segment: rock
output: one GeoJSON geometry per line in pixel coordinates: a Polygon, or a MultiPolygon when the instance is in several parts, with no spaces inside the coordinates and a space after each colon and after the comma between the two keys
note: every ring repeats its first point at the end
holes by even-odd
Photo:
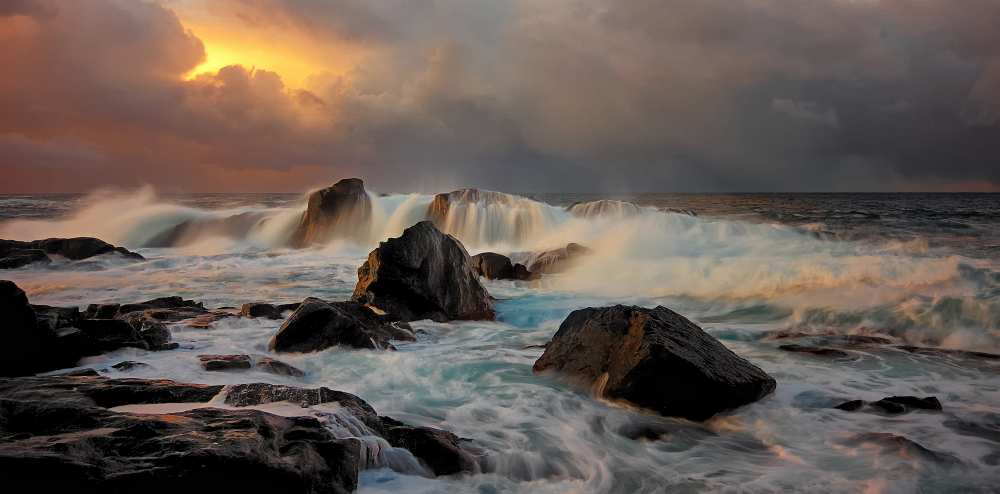
{"type": "Polygon", "coordinates": [[[543,354],[534,364],[535,372],[556,371],[592,388],[599,396],[627,401],[667,416],[676,416],[698,421],[705,420],[717,413],[757,401],[775,389],[776,381],[759,368],[735,354],[686,318],[664,307],[650,308],[619,306],[583,309],[572,312],[563,322],[543,354]]]}
{"type": "Polygon", "coordinates": [[[198,357],[203,368],[207,371],[220,371],[245,370],[255,368],[275,374],[297,377],[301,377],[306,374],[299,369],[286,363],[264,356],[254,356],[242,355],[199,355],[198,357]]]}
{"type": "Polygon", "coordinates": [[[903,345],[894,347],[907,352],[922,355],[942,357],[943,356],[949,356],[979,360],[984,360],[991,361],[1000,360],[1000,354],[984,352],[954,349],[923,347],[903,345]]]}
{"type": "Polygon", "coordinates": [[[248,355],[198,355],[198,358],[203,368],[207,371],[223,371],[232,370],[249,369],[253,367],[252,361],[248,355]]]}
{"type": "Polygon", "coordinates": [[[240,239],[246,238],[250,231],[266,220],[267,214],[260,212],[245,212],[223,218],[210,218],[186,220],[158,234],[144,243],[143,247],[173,247],[186,245],[206,236],[240,239]]]}
{"type": "Polygon", "coordinates": [[[913,396],[892,396],[873,402],[866,402],[862,400],[854,400],[842,403],[834,407],[835,408],[846,411],[856,411],[866,407],[874,411],[891,415],[895,415],[907,413],[913,410],[942,411],[943,407],[938,399],[932,396],[930,397],[920,398],[913,396]]]}
{"type": "Polygon", "coordinates": [[[521,264],[512,264],[510,259],[506,256],[491,252],[486,252],[470,257],[472,268],[477,274],[488,279],[521,280],[529,279],[530,274],[525,266],[521,264]]]}
{"type": "Polygon", "coordinates": [[[81,314],[78,307],[57,307],[31,304],[31,307],[35,313],[36,319],[39,324],[43,324],[51,330],[75,325],[81,318],[81,314]]]}
{"type": "Polygon", "coordinates": [[[98,377],[59,377],[0,379],[0,451],[0,467],[7,485],[29,485],[41,492],[142,492],[154,494],[235,490],[247,492],[348,493],[356,488],[361,454],[359,438],[338,438],[314,417],[282,417],[256,410],[231,410],[204,408],[171,414],[139,414],[114,412],[106,407],[129,404],[203,402],[211,398],[205,391],[218,392],[222,386],[208,387],[150,380],[111,380],[98,377]],[[116,388],[139,389],[112,404],[94,396],[120,396],[116,388]]]}
{"type": "Polygon", "coordinates": [[[269,343],[269,349],[278,352],[313,352],[340,345],[356,348],[375,349],[390,349],[390,340],[414,340],[415,338],[407,325],[390,322],[388,318],[378,315],[364,305],[354,302],[334,302],[330,303],[314,298],[306,298],[280,327],[269,343]]]}
{"type": "Polygon", "coordinates": [[[104,254],[116,253],[128,259],[143,261],[143,257],[122,247],[117,247],[95,238],[83,237],[75,238],[53,238],[31,241],[0,240],[0,268],[13,268],[22,266],[32,262],[50,262],[49,255],[58,255],[71,260],[81,260],[104,254]]]}
{"type": "Polygon", "coordinates": [[[324,243],[334,238],[343,238],[363,240],[369,238],[372,205],[361,178],[342,179],[331,187],[313,192],[309,196],[307,210],[303,215],[298,227],[291,237],[291,245],[295,247],[305,247],[313,244],[324,243]]]}
{"type": "Polygon", "coordinates": [[[86,353],[95,355],[125,347],[131,347],[149,350],[149,345],[132,325],[125,321],[117,319],[82,319],[76,323],[76,327],[92,340],[96,353],[86,353]]]}
{"type": "Polygon", "coordinates": [[[777,347],[781,350],[796,353],[804,353],[822,357],[839,358],[849,357],[848,353],[844,351],[830,348],[792,344],[787,344],[777,347]]]}
{"type": "Polygon", "coordinates": [[[281,304],[276,305],[268,303],[257,303],[247,303],[242,305],[239,316],[247,318],[258,318],[260,317],[272,319],[281,319],[284,312],[297,310],[299,303],[281,304]]]}
{"type": "Polygon", "coordinates": [[[599,200],[586,202],[577,202],[566,208],[568,212],[577,217],[588,218],[625,218],[635,216],[639,214],[642,210],[636,204],[624,201],[603,199],[599,200]]]}
{"type": "MultiPolygon", "coordinates": [[[[206,309],[202,303],[184,299],[178,296],[171,296],[158,298],[139,303],[127,304],[91,304],[83,314],[84,318],[95,319],[99,318],[124,320],[143,333],[153,330],[149,335],[152,339],[162,337],[169,332],[163,324],[185,321],[188,327],[208,328],[217,321],[224,318],[233,317],[237,315],[234,311],[206,309]]],[[[151,341],[151,348],[155,349],[167,344],[158,345],[151,341]]]]}
{"type": "Polygon", "coordinates": [[[0,279],[0,335],[3,339],[0,349],[0,376],[15,376],[32,374],[53,368],[46,359],[46,352],[50,343],[55,337],[50,328],[37,323],[35,312],[29,304],[26,294],[13,282],[0,279]]]}
{"type": "Polygon", "coordinates": [[[122,372],[126,372],[137,369],[150,367],[149,365],[141,362],[131,361],[123,361],[118,363],[111,366],[113,368],[117,370],[122,372]]]}
{"type": "Polygon", "coordinates": [[[464,472],[473,472],[477,470],[478,466],[474,457],[460,446],[458,436],[450,432],[427,427],[415,427],[407,425],[389,417],[381,417],[382,435],[393,446],[405,448],[427,465],[435,475],[448,475],[464,472]]]}
{"type": "Polygon", "coordinates": [[[564,272],[582,257],[592,253],[591,249],[575,243],[569,243],[566,247],[545,251],[532,255],[527,263],[527,270],[536,278],[542,274],[550,274],[564,272]]]}
{"type": "Polygon", "coordinates": [[[461,439],[449,432],[434,428],[410,426],[389,417],[379,416],[369,404],[354,395],[326,388],[306,389],[260,383],[232,385],[225,400],[226,404],[237,407],[244,407],[284,401],[310,406],[335,402],[363,423],[373,433],[386,439],[390,445],[407,449],[425,464],[436,475],[446,475],[462,472],[473,472],[478,470],[477,461],[470,452],[461,447],[461,439]]]}
{"type": "Polygon", "coordinates": [[[460,242],[453,237],[442,233],[429,221],[422,221],[406,229],[400,237],[386,240],[370,253],[367,260],[358,270],[359,280],[354,290],[353,299],[394,315],[405,321],[431,319],[436,321],[461,320],[493,320],[495,316],[492,301],[471,266],[470,257],[460,242]]]}
{"type": "Polygon", "coordinates": [[[902,458],[923,460],[951,466],[961,464],[961,460],[949,453],[941,452],[929,449],[914,441],[900,435],[889,433],[870,432],[855,435],[842,441],[845,445],[852,447],[858,447],[866,445],[876,445],[886,454],[893,454],[902,458]]]}

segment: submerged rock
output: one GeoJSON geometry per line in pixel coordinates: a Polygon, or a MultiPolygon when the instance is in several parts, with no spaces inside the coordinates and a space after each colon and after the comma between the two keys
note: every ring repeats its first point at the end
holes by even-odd
{"type": "Polygon", "coordinates": [[[834,408],[846,411],[856,411],[866,407],[871,410],[891,415],[903,414],[915,410],[938,411],[942,411],[943,408],[939,400],[934,396],[922,398],[911,396],[892,396],[873,402],[866,402],[862,400],[853,400],[836,405],[834,408]]]}
{"type": "Polygon", "coordinates": [[[301,377],[305,375],[303,371],[289,364],[264,356],[254,356],[243,354],[233,355],[197,355],[202,367],[207,371],[220,371],[247,370],[255,368],[274,374],[296,377],[301,377]]]}
{"type": "Polygon", "coordinates": [[[284,304],[276,305],[268,303],[258,303],[244,303],[241,307],[239,316],[247,318],[258,318],[281,319],[285,311],[293,311],[298,308],[299,303],[289,304],[284,304]]]}
{"type": "Polygon", "coordinates": [[[898,434],[875,432],[870,432],[855,435],[842,441],[847,446],[856,447],[867,445],[873,445],[881,448],[883,453],[890,454],[904,458],[927,461],[948,466],[961,465],[961,460],[949,453],[932,450],[912,440],[898,434]]]}
{"type": "Polygon", "coordinates": [[[507,256],[491,252],[487,252],[475,255],[470,258],[473,270],[479,275],[488,279],[513,280],[526,280],[530,278],[530,274],[525,266],[519,263],[513,264],[507,256]]]}
{"type": "Polygon", "coordinates": [[[278,352],[313,352],[340,345],[356,348],[375,349],[392,349],[391,340],[415,340],[414,335],[407,325],[394,322],[389,318],[377,314],[367,307],[357,302],[328,302],[314,298],[306,298],[280,327],[269,343],[269,349],[278,352]]]}
{"type": "Polygon", "coordinates": [[[576,243],[569,243],[566,247],[545,251],[532,255],[527,263],[527,270],[535,277],[545,274],[551,274],[563,272],[570,268],[576,262],[582,257],[592,253],[591,249],[576,243]]]}
{"type": "Polygon", "coordinates": [[[717,413],[754,402],[772,392],[776,386],[775,380],[759,368],[734,353],[683,316],[663,307],[650,308],[619,306],[583,309],[572,312],[563,322],[543,354],[534,364],[535,372],[556,371],[592,388],[598,396],[627,401],[663,414],[701,421],[709,418],[717,413]]]}
{"type": "Polygon", "coordinates": [[[244,492],[347,493],[356,489],[361,453],[358,438],[338,438],[314,417],[283,417],[256,410],[229,410],[205,408],[170,414],[139,414],[115,412],[107,407],[132,404],[206,402],[223,388],[141,379],[114,380],[97,377],[53,376],[0,380],[0,438],[0,468],[8,485],[29,485],[40,492],[142,492],[158,494],[235,490],[244,492]]]}
{"type": "Polygon", "coordinates": [[[362,180],[355,178],[341,180],[330,187],[310,193],[307,209],[303,215],[297,228],[293,234],[290,242],[293,247],[305,247],[313,244],[324,243],[334,238],[366,239],[370,228],[372,205],[362,180]]]}
{"type": "Polygon", "coordinates": [[[81,260],[109,253],[116,253],[128,259],[143,261],[143,257],[122,247],[116,247],[101,240],[89,237],[76,237],[74,238],[52,238],[32,241],[0,240],[0,268],[16,268],[35,262],[51,262],[49,255],[57,255],[72,260],[81,260]]]}
{"type": "Polygon", "coordinates": [[[373,250],[358,271],[358,281],[353,294],[353,300],[376,307],[405,321],[428,319],[437,321],[460,320],[493,320],[495,315],[491,299],[472,268],[470,257],[460,242],[452,236],[443,234],[430,221],[422,221],[406,229],[400,237],[386,240],[373,250]]]}
{"type": "Polygon", "coordinates": [[[137,369],[146,368],[150,368],[149,364],[141,362],[133,361],[123,361],[118,363],[111,366],[113,368],[117,370],[122,372],[126,372],[137,369]]]}
{"type": "Polygon", "coordinates": [[[784,351],[796,353],[804,353],[822,357],[839,358],[849,357],[850,354],[841,350],[831,348],[793,344],[788,344],[786,345],[781,345],[777,348],[784,351]]]}

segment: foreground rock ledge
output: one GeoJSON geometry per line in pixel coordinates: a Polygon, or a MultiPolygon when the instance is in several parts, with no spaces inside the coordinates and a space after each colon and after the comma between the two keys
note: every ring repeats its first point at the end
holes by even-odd
{"type": "Polygon", "coordinates": [[[451,320],[491,320],[495,318],[493,304],[485,288],[480,284],[476,272],[472,269],[470,256],[458,240],[441,232],[429,221],[422,221],[406,229],[400,237],[386,240],[370,253],[367,260],[358,270],[358,281],[353,296],[355,301],[373,306],[404,321],[427,319],[441,322],[451,320]]]}
{"type": "Polygon", "coordinates": [[[245,384],[228,387],[177,383],[169,380],[113,379],[87,375],[0,379],[0,468],[6,485],[30,485],[38,492],[105,492],[112,493],[245,492],[348,493],[356,488],[359,469],[377,465],[362,464],[364,442],[380,438],[395,447],[408,448],[431,474],[439,475],[478,470],[476,459],[460,447],[458,437],[446,431],[405,425],[388,417],[380,417],[367,403],[353,395],[325,388],[304,389],[266,384],[245,384]],[[336,401],[345,417],[362,429],[360,438],[337,431],[311,416],[280,416],[244,407],[286,401],[307,406],[336,401]],[[224,391],[226,408],[197,408],[182,412],[162,414],[131,414],[109,409],[125,405],[168,403],[205,403],[224,391]]]}
{"type": "Polygon", "coordinates": [[[36,262],[48,263],[52,261],[48,255],[58,255],[74,261],[111,253],[116,253],[127,259],[134,260],[145,260],[141,255],[130,251],[122,247],[117,247],[99,239],[90,237],[77,237],[73,238],[50,238],[41,240],[27,241],[8,240],[0,239],[0,269],[9,269],[21,267],[36,262]]]}
{"type": "Polygon", "coordinates": [[[534,365],[535,372],[557,371],[593,389],[598,396],[626,401],[667,415],[702,421],[720,412],[754,402],[772,392],[776,386],[775,380],[759,368],[734,353],[686,318],[664,307],[651,309],[618,305],[613,307],[581,309],[573,312],[564,321],[543,354],[534,365]]]}

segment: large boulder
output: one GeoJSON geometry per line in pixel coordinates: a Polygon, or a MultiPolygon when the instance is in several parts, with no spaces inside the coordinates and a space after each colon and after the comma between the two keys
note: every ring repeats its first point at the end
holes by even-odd
{"type": "Polygon", "coordinates": [[[443,234],[429,221],[422,221],[406,229],[400,237],[386,240],[370,253],[367,260],[358,270],[359,279],[353,294],[354,300],[367,304],[405,320],[431,319],[437,321],[460,320],[491,320],[496,317],[491,299],[472,268],[469,255],[460,242],[452,236],[443,234]]]}
{"type": "Polygon", "coordinates": [[[534,278],[543,274],[550,274],[559,273],[565,271],[574,265],[580,258],[589,254],[593,251],[589,248],[575,243],[569,243],[564,247],[540,252],[531,256],[527,263],[527,269],[534,278]]]}
{"type": "Polygon", "coordinates": [[[479,275],[488,279],[515,280],[525,280],[529,279],[531,275],[523,264],[518,263],[513,264],[507,256],[491,252],[485,252],[471,257],[471,264],[474,271],[479,275]]]}
{"type": "Polygon", "coordinates": [[[291,245],[295,247],[305,247],[313,244],[324,243],[334,238],[343,238],[365,240],[369,235],[372,208],[370,199],[361,179],[352,178],[341,180],[330,187],[313,192],[309,196],[307,209],[291,238],[291,245]]]}
{"type": "Polygon", "coordinates": [[[414,340],[413,333],[405,323],[394,322],[390,318],[377,314],[362,304],[355,302],[328,302],[315,298],[306,298],[286,320],[269,342],[269,349],[278,352],[313,352],[340,345],[356,348],[373,349],[392,349],[391,340],[414,340]]]}
{"type": "Polygon", "coordinates": [[[0,269],[15,268],[35,262],[51,263],[50,255],[57,255],[72,260],[80,260],[111,253],[115,253],[128,259],[143,261],[143,257],[122,247],[117,247],[95,238],[84,237],[74,238],[52,238],[32,241],[0,240],[0,269]]]}
{"type": "Polygon", "coordinates": [[[534,364],[535,372],[555,371],[591,388],[600,396],[624,401],[668,415],[700,421],[708,419],[717,413],[753,402],[772,392],[776,385],[775,380],[759,368],[734,353],[686,318],[664,307],[651,309],[618,305],[612,307],[583,309],[572,312],[564,321],[543,354],[534,364]]]}

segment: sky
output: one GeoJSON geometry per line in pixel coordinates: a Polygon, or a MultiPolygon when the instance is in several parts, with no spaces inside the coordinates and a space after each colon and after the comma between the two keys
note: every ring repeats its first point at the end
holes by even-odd
{"type": "Polygon", "coordinates": [[[490,0],[2,0],[0,14],[0,193],[81,192],[104,187],[126,188],[149,184],[164,192],[299,192],[347,177],[360,176],[374,190],[436,192],[464,186],[523,192],[971,191],[1000,191],[1000,4],[998,0],[490,0]]]}

